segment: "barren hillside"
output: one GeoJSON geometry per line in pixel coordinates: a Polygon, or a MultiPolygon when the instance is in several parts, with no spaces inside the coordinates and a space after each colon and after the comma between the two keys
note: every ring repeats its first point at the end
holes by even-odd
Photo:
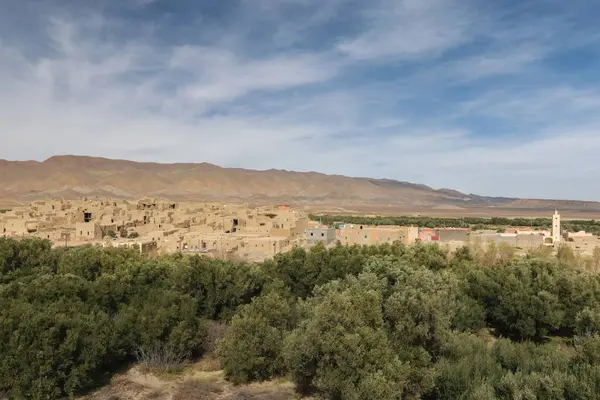
{"type": "Polygon", "coordinates": [[[567,210],[600,211],[600,203],[594,202],[510,199],[506,198],[492,198],[465,194],[449,189],[436,190],[424,185],[385,179],[357,178],[308,172],[296,172],[280,170],[261,171],[221,167],[205,163],[196,164],[186,163],[170,164],[146,163],[81,156],[54,156],[42,162],[0,160],[0,198],[6,203],[49,197],[79,198],[83,196],[98,196],[132,198],[150,196],[187,200],[205,200],[284,201],[297,203],[390,206],[445,209],[472,208],[560,209],[567,210]]]}

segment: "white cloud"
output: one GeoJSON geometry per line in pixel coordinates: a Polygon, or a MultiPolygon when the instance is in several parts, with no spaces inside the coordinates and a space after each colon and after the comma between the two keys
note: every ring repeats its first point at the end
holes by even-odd
{"type": "Polygon", "coordinates": [[[526,122],[541,122],[549,125],[564,124],[570,126],[578,126],[589,123],[589,121],[582,121],[582,118],[600,122],[600,116],[593,111],[600,109],[600,88],[578,88],[562,84],[554,86],[533,87],[516,90],[497,90],[489,92],[482,96],[471,101],[465,102],[462,106],[462,114],[477,113],[494,117],[511,119],[526,122]]]}
{"type": "Polygon", "coordinates": [[[338,47],[342,52],[355,59],[364,60],[383,58],[413,59],[437,55],[469,40],[468,33],[473,21],[460,2],[451,0],[385,0],[382,7],[368,10],[367,14],[370,27],[356,38],[342,41],[338,47]]]}
{"type": "Polygon", "coordinates": [[[184,94],[194,100],[209,101],[222,101],[231,100],[254,91],[276,91],[325,81],[333,77],[337,70],[337,65],[325,57],[314,54],[285,54],[264,59],[252,60],[242,60],[228,50],[191,46],[185,46],[175,50],[170,65],[174,68],[187,71],[193,75],[194,81],[183,89],[184,94]]]}
{"type": "Polygon", "coordinates": [[[487,53],[442,65],[441,68],[446,69],[450,76],[462,83],[493,76],[518,74],[522,74],[530,66],[544,57],[545,53],[542,49],[535,47],[525,47],[521,48],[517,47],[502,51],[491,51],[487,53]]]}

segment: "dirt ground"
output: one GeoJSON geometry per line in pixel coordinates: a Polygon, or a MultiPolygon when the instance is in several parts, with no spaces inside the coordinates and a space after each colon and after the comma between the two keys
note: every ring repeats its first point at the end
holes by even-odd
{"type": "Polygon", "coordinates": [[[223,371],[219,369],[218,362],[210,357],[197,363],[187,366],[181,374],[173,375],[156,374],[145,370],[140,366],[135,366],[125,372],[114,377],[108,385],[77,400],[140,400],[144,399],[165,400],[279,400],[298,399],[299,397],[294,390],[294,385],[289,381],[284,379],[246,385],[234,386],[225,380],[223,371]]]}

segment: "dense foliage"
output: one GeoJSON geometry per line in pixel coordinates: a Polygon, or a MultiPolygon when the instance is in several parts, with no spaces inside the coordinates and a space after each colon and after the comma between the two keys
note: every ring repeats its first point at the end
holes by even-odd
{"type": "Polygon", "coordinates": [[[227,377],[236,384],[282,376],[292,377],[299,391],[330,399],[592,399],[600,397],[600,278],[569,265],[541,251],[519,258],[496,251],[462,248],[452,254],[434,245],[339,246],[329,250],[317,245],[310,253],[299,248],[262,263],[240,264],[181,254],[149,259],[127,249],[104,249],[92,247],[52,249],[48,241],[0,239],[0,390],[12,398],[53,399],[76,395],[97,385],[135,359],[140,349],[168,348],[175,353],[198,357],[206,350],[208,326],[224,320],[229,326],[217,350],[227,377]]]}
{"type": "MultiPolygon", "coordinates": [[[[328,225],[337,225],[343,223],[381,226],[382,225],[415,226],[430,228],[462,228],[485,229],[500,229],[508,227],[532,227],[535,229],[549,229],[553,226],[551,218],[506,218],[502,217],[484,218],[473,217],[457,218],[430,217],[422,216],[356,216],[334,215],[311,215],[310,218],[328,225]]],[[[562,220],[562,228],[567,231],[576,232],[583,230],[600,236],[600,221],[590,220],[562,220]]]]}
{"type": "Polygon", "coordinates": [[[348,252],[359,251],[357,247],[338,247],[329,251],[317,246],[311,254],[300,251],[279,257],[281,274],[289,280],[276,289],[279,307],[264,307],[276,299],[273,290],[237,315],[222,343],[225,372],[237,383],[266,379],[285,374],[291,376],[300,392],[316,394],[327,399],[516,399],[592,399],[600,396],[600,368],[595,365],[600,353],[600,310],[597,305],[600,298],[600,278],[569,266],[541,251],[520,258],[496,256],[495,262],[484,266],[482,262],[490,259],[489,252],[478,255],[465,247],[450,256],[440,247],[420,245],[409,247],[396,244],[361,249],[356,264],[338,263],[340,259],[355,260],[348,252]],[[338,265],[343,265],[345,276],[341,277],[338,265]],[[304,288],[316,283],[308,295],[304,288]]]}

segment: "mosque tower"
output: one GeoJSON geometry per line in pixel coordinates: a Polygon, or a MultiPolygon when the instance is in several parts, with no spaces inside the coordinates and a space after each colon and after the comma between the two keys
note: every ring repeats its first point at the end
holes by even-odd
{"type": "Polygon", "coordinates": [[[554,243],[557,243],[561,241],[561,234],[560,219],[560,215],[556,209],[552,219],[552,238],[554,243]]]}

